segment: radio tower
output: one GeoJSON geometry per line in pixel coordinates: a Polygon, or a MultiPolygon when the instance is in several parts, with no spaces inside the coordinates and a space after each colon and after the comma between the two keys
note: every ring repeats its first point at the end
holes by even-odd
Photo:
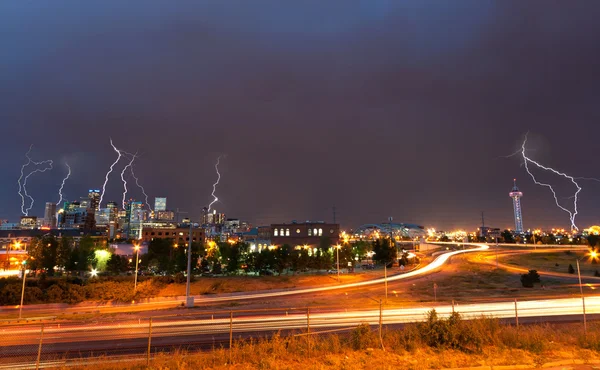
{"type": "Polygon", "coordinates": [[[523,195],[523,194],[518,188],[516,184],[516,179],[514,179],[514,185],[511,192],[509,194],[513,201],[515,228],[516,233],[523,233],[523,227],[522,210],[521,206],[520,199],[523,195]]]}

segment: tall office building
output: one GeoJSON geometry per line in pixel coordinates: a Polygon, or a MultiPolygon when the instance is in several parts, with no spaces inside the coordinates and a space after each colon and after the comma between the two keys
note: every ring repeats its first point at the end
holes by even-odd
{"type": "Polygon", "coordinates": [[[515,228],[516,233],[523,233],[523,227],[522,210],[521,206],[520,199],[523,195],[519,190],[516,184],[516,179],[514,179],[514,185],[511,192],[509,194],[513,201],[515,228]]]}
{"type": "Polygon", "coordinates": [[[90,189],[88,192],[88,198],[89,200],[88,207],[95,211],[98,210],[100,197],[100,190],[94,190],[90,189]]]}
{"type": "Polygon", "coordinates": [[[157,212],[162,211],[166,211],[167,198],[165,197],[157,197],[155,198],[154,211],[157,212]]]}
{"type": "Polygon", "coordinates": [[[57,222],[56,213],[57,211],[56,204],[52,202],[47,202],[45,206],[44,222],[43,226],[53,229],[57,227],[57,222]]]}
{"type": "Polygon", "coordinates": [[[117,203],[113,201],[107,203],[106,207],[109,211],[109,222],[116,222],[118,218],[119,209],[117,203]]]}

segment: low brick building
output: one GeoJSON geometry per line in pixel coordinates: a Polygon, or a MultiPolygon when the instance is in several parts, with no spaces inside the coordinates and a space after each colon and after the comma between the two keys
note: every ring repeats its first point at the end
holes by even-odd
{"type": "Polygon", "coordinates": [[[339,244],[339,239],[340,229],[339,224],[332,224],[321,222],[314,222],[308,221],[303,223],[293,222],[289,224],[272,224],[270,228],[271,242],[274,246],[280,246],[286,244],[294,247],[307,245],[313,247],[320,245],[323,238],[327,238],[332,245],[339,244]]]}
{"type": "MultiPolygon", "coordinates": [[[[188,242],[189,238],[189,228],[144,228],[142,231],[142,242],[149,242],[155,239],[171,239],[179,245],[184,245],[188,242]]],[[[204,230],[200,228],[192,229],[192,242],[204,242],[204,230]]]]}

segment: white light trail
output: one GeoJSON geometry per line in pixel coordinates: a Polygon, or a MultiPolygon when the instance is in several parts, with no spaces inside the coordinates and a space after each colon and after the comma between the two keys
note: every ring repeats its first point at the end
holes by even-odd
{"type": "Polygon", "coordinates": [[[127,169],[130,168],[137,157],[137,153],[133,155],[132,156],[130,162],[124,167],[121,173],[121,179],[123,183],[124,189],[123,195],[122,198],[122,203],[123,209],[126,209],[126,195],[128,191],[127,186],[127,181],[126,181],[124,176],[127,169]]]}
{"type": "Polygon", "coordinates": [[[102,201],[104,196],[110,173],[113,171],[114,166],[118,163],[122,156],[121,151],[115,147],[112,141],[112,138],[108,138],[110,139],[110,144],[118,155],[117,159],[113,163],[110,167],[109,171],[107,172],[105,177],[105,181],[102,188],[102,192],[99,200],[98,207],[101,208],[102,201]]]}
{"type": "Polygon", "coordinates": [[[213,185],[213,190],[211,195],[213,196],[214,200],[209,204],[208,211],[210,212],[212,205],[218,201],[218,197],[215,196],[216,188],[216,187],[219,183],[221,176],[218,169],[218,164],[219,166],[221,156],[219,156],[215,165],[215,169],[218,176],[217,180],[213,185]]]}
{"type": "Polygon", "coordinates": [[[136,182],[136,184],[141,190],[145,198],[146,207],[147,206],[149,211],[152,211],[152,207],[150,206],[147,193],[145,191],[144,187],[139,183],[139,179],[138,178],[135,174],[133,168],[133,166],[130,167],[131,171],[131,174],[134,178],[136,182]]]}
{"type": "Polygon", "coordinates": [[[59,195],[60,199],[59,200],[56,204],[57,206],[61,203],[63,199],[63,195],[62,193],[64,186],[66,182],[69,178],[71,174],[71,169],[68,163],[66,161],[65,163],[66,167],[68,168],[68,172],[66,176],[62,181],[62,183],[59,189],[59,195]]]}
{"type": "Polygon", "coordinates": [[[526,145],[528,137],[528,133],[526,133],[521,149],[521,154],[524,160],[525,169],[533,180],[535,184],[549,188],[553,195],[556,205],[562,210],[568,213],[569,215],[572,230],[579,230],[575,223],[575,219],[578,213],[578,196],[582,189],[572,176],[566,174],[549,167],[547,167],[527,157],[526,152],[526,145]],[[574,184],[577,189],[573,196],[573,211],[570,210],[564,207],[559,203],[557,195],[555,191],[551,185],[538,181],[529,168],[528,163],[532,163],[539,168],[553,173],[570,180],[574,184]]]}

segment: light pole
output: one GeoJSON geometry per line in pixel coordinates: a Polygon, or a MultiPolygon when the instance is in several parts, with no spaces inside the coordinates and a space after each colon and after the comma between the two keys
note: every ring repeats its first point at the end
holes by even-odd
{"type": "MultiPolygon", "coordinates": [[[[584,258],[586,256],[576,259],[576,261],[578,276],[580,291],[582,302],[583,317],[584,329],[584,335],[587,335],[587,323],[586,318],[585,301],[584,297],[582,284],[580,270],[580,263],[579,265],[580,260],[584,258]]],[[[590,256],[593,260],[594,259],[598,256],[596,251],[592,251],[590,252],[590,256]]]]}
{"type": "Polygon", "coordinates": [[[22,317],[22,310],[24,298],[24,293],[26,277],[26,262],[28,261],[24,260],[22,264],[23,269],[22,270],[23,277],[22,288],[21,298],[19,308],[19,321],[22,317]]]}
{"type": "Polygon", "coordinates": [[[138,269],[139,257],[139,253],[140,245],[135,245],[134,248],[136,252],[136,265],[135,269],[134,286],[134,292],[136,291],[137,285],[138,269]]]}
{"type": "Polygon", "coordinates": [[[340,275],[339,260],[339,256],[340,244],[336,245],[336,253],[337,259],[336,257],[337,263],[337,275],[338,283],[340,280],[340,275]]]}
{"type": "Polygon", "coordinates": [[[186,307],[191,308],[194,306],[194,297],[190,295],[191,272],[191,268],[192,240],[192,228],[193,224],[190,218],[190,227],[189,231],[188,250],[187,271],[186,294],[186,307]]]}

